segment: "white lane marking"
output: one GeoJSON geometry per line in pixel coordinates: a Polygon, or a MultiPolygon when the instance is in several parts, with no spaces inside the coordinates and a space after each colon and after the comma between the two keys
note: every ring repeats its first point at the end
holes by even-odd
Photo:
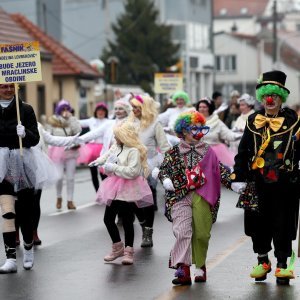
{"type": "Polygon", "coordinates": [[[245,236],[242,236],[234,243],[223,251],[215,255],[213,258],[209,259],[206,265],[208,270],[212,270],[213,269],[223,261],[230,255],[233,253],[245,243],[250,239],[250,237],[243,235],[245,236]]]}
{"type": "Polygon", "coordinates": [[[77,209],[75,210],[68,210],[60,211],[53,213],[47,215],[49,216],[55,216],[64,214],[71,213],[77,210],[83,209],[84,208],[93,206],[97,204],[98,203],[88,203],[83,205],[77,206],[77,209]]]}

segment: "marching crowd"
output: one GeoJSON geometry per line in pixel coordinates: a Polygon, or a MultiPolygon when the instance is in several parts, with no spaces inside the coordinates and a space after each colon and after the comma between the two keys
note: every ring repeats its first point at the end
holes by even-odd
{"type": "Polygon", "coordinates": [[[0,274],[17,273],[16,248],[20,243],[20,228],[23,240],[23,265],[25,270],[30,270],[34,263],[34,247],[42,243],[38,234],[38,226],[41,213],[40,200],[43,188],[55,183],[57,195],[56,207],[59,211],[65,205],[62,195],[64,174],[66,178],[67,200],[67,209],[75,211],[74,194],[74,180],[77,165],[87,164],[91,173],[91,180],[96,191],[95,199],[98,204],[105,205],[104,222],[112,242],[111,251],[103,258],[106,263],[121,257],[124,265],[134,264],[134,220],[136,215],[143,235],[141,247],[153,247],[153,228],[157,206],[157,183],[161,183],[165,191],[165,215],[172,224],[172,229],[176,240],[170,254],[169,267],[176,269],[173,285],[191,285],[190,265],[195,264],[194,282],[203,282],[207,280],[206,259],[212,227],[217,217],[221,193],[221,184],[239,194],[237,206],[244,209],[245,233],[252,238],[254,252],[257,256],[257,263],[249,275],[257,281],[265,280],[271,269],[271,262],[268,256],[273,244],[277,262],[275,274],[278,284],[288,284],[294,277],[295,254],[292,250],[292,241],[296,238],[298,219],[300,173],[299,169],[300,149],[300,123],[296,111],[285,105],[290,91],[285,87],[286,75],[280,71],[270,71],[263,74],[257,86],[255,96],[232,91],[229,102],[223,101],[221,92],[214,92],[211,98],[191,99],[185,91],[178,91],[173,94],[167,109],[161,112],[159,103],[147,94],[138,95],[130,94],[115,100],[112,113],[105,103],[98,103],[91,118],[78,121],[69,102],[64,99],[57,103],[54,115],[50,117],[46,125],[38,124],[32,106],[19,100],[21,123],[17,122],[15,89],[13,84],[0,84],[0,199],[3,227],[3,237],[7,259],[0,269],[0,274]],[[117,215],[124,229],[123,242],[116,222],[117,215]],[[88,128],[88,133],[81,134],[83,128],[88,128]],[[22,139],[23,149],[20,149],[19,140],[22,139]],[[286,198],[287,189],[291,197],[286,198]]]}

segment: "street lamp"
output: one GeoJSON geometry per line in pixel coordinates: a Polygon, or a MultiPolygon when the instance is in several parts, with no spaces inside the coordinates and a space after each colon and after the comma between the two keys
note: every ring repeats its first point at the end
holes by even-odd
{"type": "Polygon", "coordinates": [[[119,59],[115,56],[111,56],[107,59],[107,63],[110,64],[110,80],[112,84],[116,82],[116,69],[118,62],[119,64],[119,59]]]}

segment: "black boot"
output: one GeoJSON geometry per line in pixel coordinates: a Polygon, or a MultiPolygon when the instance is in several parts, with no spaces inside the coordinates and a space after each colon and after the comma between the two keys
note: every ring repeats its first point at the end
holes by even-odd
{"type": "Polygon", "coordinates": [[[3,233],[3,240],[4,240],[6,256],[7,258],[5,262],[0,268],[0,274],[16,273],[17,272],[16,255],[16,231],[12,232],[3,233]]]}

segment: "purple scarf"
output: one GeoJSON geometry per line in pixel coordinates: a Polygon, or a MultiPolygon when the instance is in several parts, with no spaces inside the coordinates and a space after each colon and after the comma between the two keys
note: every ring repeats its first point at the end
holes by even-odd
{"type": "Polygon", "coordinates": [[[209,147],[208,151],[204,157],[200,162],[200,166],[202,169],[207,179],[207,181],[203,186],[196,190],[196,193],[205,199],[211,206],[215,206],[215,205],[220,197],[221,189],[221,183],[219,163],[218,159],[213,150],[209,147]]]}

